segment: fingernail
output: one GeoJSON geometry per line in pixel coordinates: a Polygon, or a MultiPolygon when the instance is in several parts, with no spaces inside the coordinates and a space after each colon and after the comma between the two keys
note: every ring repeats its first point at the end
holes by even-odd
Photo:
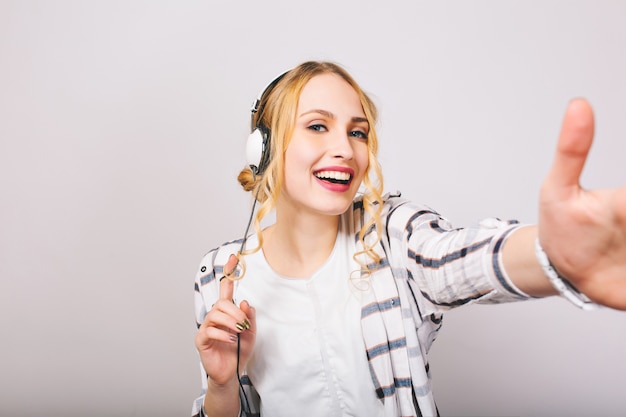
{"type": "Polygon", "coordinates": [[[247,320],[249,319],[245,319],[240,323],[236,323],[236,325],[235,326],[241,331],[250,329],[251,326],[249,321],[247,320]]]}
{"type": "Polygon", "coordinates": [[[238,339],[239,338],[235,335],[230,335],[229,338],[232,342],[236,342],[238,339]]]}

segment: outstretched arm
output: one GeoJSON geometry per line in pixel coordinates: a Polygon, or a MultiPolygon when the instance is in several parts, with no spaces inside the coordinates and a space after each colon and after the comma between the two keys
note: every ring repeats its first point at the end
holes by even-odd
{"type": "Polygon", "coordinates": [[[553,164],[541,188],[539,208],[539,226],[518,229],[506,243],[503,254],[505,267],[511,279],[522,290],[531,295],[546,296],[556,293],[544,274],[537,261],[534,248],[534,240],[538,236],[542,246],[558,272],[583,293],[596,302],[617,309],[626,310],[626,187],[604,190],[586,190],[580,187],[579,179],[593,140],[594,130],[593,110],[585,100],[577,99],[570,103],[565,114],[553,164]]]}

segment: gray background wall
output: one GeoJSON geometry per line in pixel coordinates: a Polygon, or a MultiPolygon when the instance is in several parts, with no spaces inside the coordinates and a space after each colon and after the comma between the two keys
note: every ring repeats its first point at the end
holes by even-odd
{"type": "MultiPolygon", "coordinates": [[[[193,339],[193,277],[200,258],[209,248],[243,233],[250,197],[240,190],[234,178],[241,167],[251,100],[272,77],[306,59],[328,59],[345,65],[381,106],[381,159],[386,175],[386,188],[435,207],[459,226],[492,216],[536,222],[537,189],[550,164],[563,112],[570,97],[587,96],[597,111],[597,140],[582,181],[587,187],[626,185],[625,158],[626,1],[312,1],[31,1],[0,1],[0,327],[0,414],[7,416],[186,416],[201,386],[193,339]]],[[[451,416],[621,416],[626,408],[626,314],[613,311],[582,313],[558,298],[505,306],[464,308],[450,313],[431,355],[435,387],[441,412],[451,416]]]]}

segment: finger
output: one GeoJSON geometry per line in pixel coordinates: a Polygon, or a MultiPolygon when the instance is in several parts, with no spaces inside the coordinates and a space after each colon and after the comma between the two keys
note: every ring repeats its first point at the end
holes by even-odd
{"type": "Polygon", "coordinates": [[[552,167],[548,176],[548,181],[552,186],[561,187],[567,187],[578,186],[581,174],[592,143],[594,132],[594,121],[593,110],[587,101],[583,99],[576,99],[569,104],[564,117],[555,156],[552,167]]]}
{"type": "Polygon", "coordinates": [[[237,343],[237,335],[229,331],[215,327],[208,327],[204,329],[196,342],[197,347],[199,348],[210,345],[211,342],[218,341],[226,343],[237,343]]]}
{"type": "Polygon", "coordinates": [[[228,316],[223,313],[212,310],[205,318],[195,335],[195,345],[199,351],[211,346],[213,342],[218,341],[228,343],[234,343],[237,339],[237,333],[233,333],[229,326],[222,324],[228,322],[228,316]]]}
{"type": "Polygon", "coordinates": [[[236,333],[240,333],[243,329],[240,324],[246,322],[247,318],[244,312],[237,308],[231,301],[221,300],[216,304],[214,309],[207,316],[204,323],[205,328],[215,327],[227,330],[236,333]]]}
{"type": "Polygon", "coordinates": [[[250,306],[248,302],[244,300],[240,303],[240,307],[243,312],[247,316],[248,322],[250,326],[248,330],[249,330],[253,333],[256,333],[256,310],[251,306],[250,306]]]}
{"type": "MultiPolygon", "coordinates": [[[[220,299],[231,300],[233,299],[234,283],[231,279],[220,277],[220,284],[219,295],[220,299]]],[[[238,260],[235,255],[231,254],[228,260],[223,269],[225,276],[234,271],[237,265],[238,260]]]]}

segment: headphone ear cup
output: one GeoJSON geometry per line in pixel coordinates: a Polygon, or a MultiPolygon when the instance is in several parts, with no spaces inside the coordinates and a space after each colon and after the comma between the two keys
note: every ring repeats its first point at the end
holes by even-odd
{"type": "Polygon", "coordinates": [[[247,162],[250,168],[255,175],[260,174],[262,169],[261,165],[264,158],[265,145],[265,139],[262,131],[257,127],[248,137],[246,145],[246,156],[247,162]]]}

